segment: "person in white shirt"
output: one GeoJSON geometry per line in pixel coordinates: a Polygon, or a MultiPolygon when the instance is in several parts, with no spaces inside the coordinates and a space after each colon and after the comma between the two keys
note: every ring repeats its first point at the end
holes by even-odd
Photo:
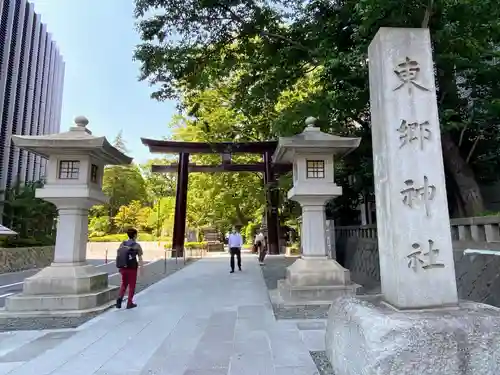
{"type": "Polygon", "coordinates": [[[255,237],[254,244],[256,247],[259,253],[259,262],[261,266],[264,265],[264,260],[266,253],[265,239],[264,235],[261,230],[260,230],[256,236],[255,237]]]}
{"type": "Polygon", "coordinates": [[[241,234],[234,227],[232,231],[228,238],[228,246],[230,250],[230,265],[231,269],[230,273],[234,273],[235,265],[234,257],[236,254],[238,267],[240,271],[242,270],[241,265],[241,248],[243,244],[243,240],[241,234]]]}

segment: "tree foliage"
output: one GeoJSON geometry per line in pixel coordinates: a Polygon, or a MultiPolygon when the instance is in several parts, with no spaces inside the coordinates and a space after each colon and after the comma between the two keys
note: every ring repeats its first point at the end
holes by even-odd
{"type": "MultiPolygon", "coordinates": [[[[497,179],[499,158],[498,118],[500,113],[500,81],[495,78],[499,75],[500,9],[496,1],[446,0],[417,1],[403,0],[380,0],[298,1],[276,0],[257,2],[250,0],[223,0],[209,1],[187,0],[136,0],[136,14],[142,41],[134,54],[141,63],[141,78],[154,84],[158,89],[153,96],[158,99],[198,96],[199,92],[216,87],[222,82],[230,81],[227,96],[233,112],[246,115],[247,123],[242,122],[242,135],[257,129],[260,137],[293,134],[299,131],[306,116],[313,115],[321,120],[322,130],[345,134],[360,132],[369,140],[370,124],[367,57],[368,45],[380,27],[429,27],[432,35],[444,157],[450,201],[455,208],[455,214],[473,215],[485,210],[479,186],[497,179]],[[363,127],[361,131],[353,127],[354,121],[363,127]]],[[[371,190],[371,148],[368,143],[366,148],[355,153],[340,169],[348,173],[354,172],[363,183],[362,190],[371,190]]],[[[187,100],[180,106],[190,112],[193,104],[187,100]]]]}
{"type": "Polygon", "coordinates": [[[37,181],[23,184],[18,183],[5,191],[5,200],[2,202],[4,210],[4,224],[13,230],[18,233],[18,237],[13,239],[8,239],[7,246],[38,245],[51,245],[55,243],[55,227],[57,215],[56,207],[51,203],[35,197],[35,190],[43,187],[43,181],[37,181]]]}

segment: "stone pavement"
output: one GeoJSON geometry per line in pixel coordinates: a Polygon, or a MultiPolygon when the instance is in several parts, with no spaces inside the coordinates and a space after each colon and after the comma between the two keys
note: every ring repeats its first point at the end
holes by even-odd
{"type": "Polygon", "coordinates": [[[243,272],[228,274],[228,256],[202,259],[150,287],[137,296],[138,309],[131,310],[111,310],[75,329],[52,331],[27,331],[0,334],[0,375],[93,375],[242,375],[246,374],[301,375],[317,375],[317,369],[310,355],[309,350],[324,350],[323,331],[302,327],[295,321],[275,321],[265,284],[255,256],[245,255],[243,259],[243,272]]]}

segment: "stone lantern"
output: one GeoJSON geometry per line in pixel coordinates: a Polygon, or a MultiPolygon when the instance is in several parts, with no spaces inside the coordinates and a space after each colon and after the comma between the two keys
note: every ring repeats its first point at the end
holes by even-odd
{"type": "Polygon", "coordinates": [[[281,280],[278,288],[283,302],[329,302],[338,295],[354,294],[359,286],[351,282],[349,272],[345,269],[334,259],[329,258],[327,253],[325,206],[327,201],[342,194],[342,187],[335,184],[334,177],[334,157],[342,156],[356,149],[360,143],[360,138],[350,138],[333,135],[322,132],[314,124],[316,120],[310,116],[306,121],[306,129],[301,133],[291,137],[280,138],[273,159],[273,163],[293,163],[293,186],[288,193],[288,198],[299,203],[302,209],[301,226],[301,258],[288,267],[285,280],[281,280]]]}
{"type": "Polygon", "coordinates": [[[12,136],[15,146],[48,159],[46,173],[46,181],[43,187],[36,190],[36,197],[53,203],[58,209],[57,234],[53,263],[35,275],[25,280],[22,293],[7,298],[4,314],[19,316],[61,315],[66,316],[77,316],[107,308],[117,295],[117,287],[108,285],[108,274],[86,263],[86,249],[88,238],[88,210],[94,205],[107,203],[109,199],[102,191],[103,172],[106,165],[130,164],[132,160],[110,144],[105,137],[95,137],[86,127],[89,121],[84,117],[80,116],[75,119],[75,125],[66,132],[56,134],[37,136],[12,136]]]}

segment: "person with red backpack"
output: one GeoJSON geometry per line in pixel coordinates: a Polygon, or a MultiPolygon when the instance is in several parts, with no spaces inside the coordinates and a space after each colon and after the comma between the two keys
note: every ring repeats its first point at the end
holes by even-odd
{"type": "Polygon", "coordinates": [[[142,269],[143,263],[143,251],[140,245],[136,241],[137,235],[138,233],[136,229],[130,227],[127,231],[128,240],[122,242],[117,252],[116,263],[118,269],[121,275],[121,284],[118,298],[116,302],[116,308],[121,308],[126,289],[128,288],[127,310],[138,306],[133,302],[139,267],[142,269]]]}

